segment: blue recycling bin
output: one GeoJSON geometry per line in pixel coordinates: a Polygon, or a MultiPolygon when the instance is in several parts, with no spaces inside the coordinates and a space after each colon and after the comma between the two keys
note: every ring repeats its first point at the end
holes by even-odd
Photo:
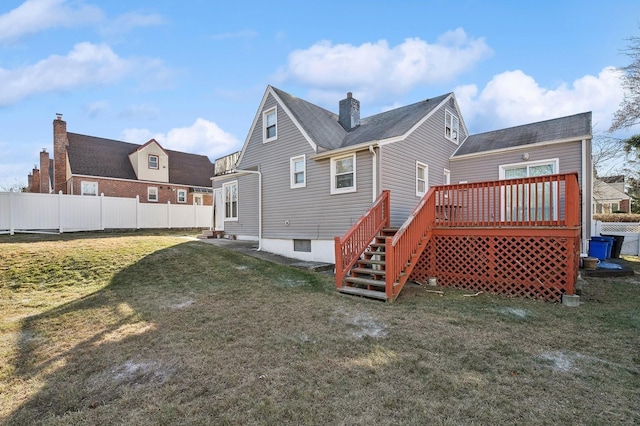
{"type": "MultiPolygon", "coordinates": [[[[606,256],[605,260],[611,258],[612,249],[614,244],[615,238],[611,237],[597,236],[593,236],[592,235],[591,240],[597,242],[603,242],[607,244],[606,252],[606,256]]],[[[605,259],[600,259],[603,260],[605,259]]]]}
{"type": "Polygon", "coordinates": [[[588,253],[589,257],[594,257],[600,259],[598,260],[603,260],[607,259],[608,242],[595,240],[592,238],[589,242],[589,251],[588,253]]]}

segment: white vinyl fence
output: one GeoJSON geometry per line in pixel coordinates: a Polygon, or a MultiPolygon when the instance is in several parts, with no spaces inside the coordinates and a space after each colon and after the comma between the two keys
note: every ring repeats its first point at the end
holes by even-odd
{"type": "Polygon", "coordinates": [[[592,235],[596,236],[601,235],[611,235],[624,236],[624,239],[621,250],[621,254],[640,256],[640,223],[622,222],[609,222],[593,221],[592,235]]]}
{"type": "Polygon", "coordinates": [[[140,203],[138,198],[107,197],[103,195],[96,197],[59,194],[40,194],[9,192],[0,192],[0,234],[13,234],[17,232],[56,232],[93,231],[109,229],[181,228],[211,228],[213,224],[213,206],[173,204],[140,203]]]}

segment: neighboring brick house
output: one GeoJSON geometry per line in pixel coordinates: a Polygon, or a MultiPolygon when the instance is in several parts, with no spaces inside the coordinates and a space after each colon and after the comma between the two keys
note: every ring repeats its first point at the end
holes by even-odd
{"type": "Polygon", "coordinates": [[[94,196],[101,194],[116,197],[139,197],[141,202],[178,203],[212,205],[211,177],[214,173],[214,166],[207,156],[192,154],[164,149],[154,138],[142,145],[67,132],[66,124],[59,113],[53,123],[53,150],[54,156],[51,160],[45,148],[40,154],[40,168],[34,168],[28,179],[28,191],[38,193],[61,192],[67,194],[94,196]]]}

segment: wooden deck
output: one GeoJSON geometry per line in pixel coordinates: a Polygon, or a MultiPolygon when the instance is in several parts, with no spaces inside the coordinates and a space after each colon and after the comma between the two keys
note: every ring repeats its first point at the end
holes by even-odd
{"type": "MultiPolygon", "coordinates": [[[[578,273],[580,250],[580,194],[577,173],[526,178],[432,187],[416,207],[402,227],[392,236],[385,236],[384,261],[376,267],[385,274],[375,274],[377,282],[384,276],[384,300],[394,301],[408,280],[423,282],[434,276],[440,285],[464,288],[474,291],[532,297],[558,302],[564,294],[574,294],[578,273]]],[[[360,277],[365,273],[358,261],[389,222],[390,193],[385,190],[370,210],[342,237],[336,237],[336,285],[339,291],[345,287],[364,288],[357,280],[349,282],[348,276],[360,277]]],[[[366,291],[383,291],[369,286],[366,291]]]]}

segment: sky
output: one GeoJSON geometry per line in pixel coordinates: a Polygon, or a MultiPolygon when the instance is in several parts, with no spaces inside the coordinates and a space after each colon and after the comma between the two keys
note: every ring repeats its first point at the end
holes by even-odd
{"type": "MultiPolygon", "coordinates": [[[[621,0],[539,0],[535,1],[487,0],[307,1],[129,0],[125,2],[100,0],[1,0],[0,11],[0,188],[27,183],[27,175],[38,162],[42,148],[52,153],[52,122],[60,112],[70,132],[142,144],[154,137],[164,148],[206,155],[212,160],[241,149],[268,84],[337,113],[339,101],[350,91],[360,102],[363,117],[454,91],[466,126],[471,134],[592,111],[594,135],[606,133],[623,97],[619,69],[632,61],[625,52],[631,37],[640,37],[640,1],[621,0]]],[[[624,138],[640,131],[638,126],[609,136],[624,138]]]]}

